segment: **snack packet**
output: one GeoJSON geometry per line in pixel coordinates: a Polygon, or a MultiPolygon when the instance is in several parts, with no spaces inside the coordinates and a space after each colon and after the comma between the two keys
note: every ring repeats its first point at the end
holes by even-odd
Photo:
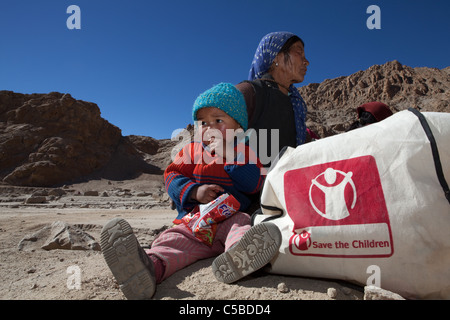
{"type": "Polygon", "coordinates": [[[182,218],[182,222],[189,228],[191,229],[195,237],[207,245],[211,246],[215,236],[218,222],[225,220],[239,210],[240,204],[233,196],[225,193],[207,204],[201,205],[199,207],[199,211],[190,213],[182,218]]]}

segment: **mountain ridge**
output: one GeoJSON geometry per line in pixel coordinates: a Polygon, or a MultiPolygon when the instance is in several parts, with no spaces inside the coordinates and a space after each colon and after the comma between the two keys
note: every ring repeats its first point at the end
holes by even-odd
{"type": "MultiPolygon", "coordinates": [[[[132,179],[143,173],[162,176],[164,169],[170,163],[172,150],[180,141],[167,139],[157,139],[139,135],[123,136],[119,128],[101,117],[100,108],[94,103],[75,99],[67,93],[26,94],[0,90],[0,180],[4,184],[22,186],[51,187],[82,180],[105,178],[115,180],[132,179]]],[[[320,83],[311,83],[298,89],[308,107],[307,126],[323,138],[344,132],[356,119],[356,108],[361,104],[372,101],[379,101],[388,105],[394,113],[412,107],[421,111],[450,112],[450,67],[442,69],[423,67],[410,68],[395,60],[381,65],[375,65],[347,76],[324,80],[320,83]]],[[[188,124],[186,128],[192,131],[192,125],[188,124]]]]}

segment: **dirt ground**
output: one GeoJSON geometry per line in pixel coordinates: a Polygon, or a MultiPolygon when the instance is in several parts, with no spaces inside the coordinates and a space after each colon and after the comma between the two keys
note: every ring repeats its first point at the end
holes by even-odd
{"type": "MultiPolygon", "coordinates": [[[[63,249],[45,250],[38,246],[27,246],[19,250],[20,241],[56,221],[74,224],[99,242],[101,227],[109,220],[116,217],[124,217],[133,228],[142,246],[148,245],[161,230],[170,226],[175,214],[169,207],[168,200],[161,187],[161,182],[156,178],[152,180],[147,178],[130,181],[110,181],[102,180],[61,187],[65,194],[56,197],[47,195],[50,189],[44,190],[45,202],[28,204],[27,199],[40,190],[33,188],[25,188],[0,186],[0,299],[5,300],[121,300],[125,299],[106,264],[100,251],[96,250],[67,250],[63,249]],[[99,194],[89,195],[85,191],[97,191],[99,194]]],[[[211,270],[212,259],[206,259],[198,262],[176,273],[159,285],[153,299],[158,300],[353,300],[362,300],[364,296],[364,289],[349,283],[316,279],[267,274],[263,272],[259,272],[232,284],[225,284],[217,281],[211,270]]]]}

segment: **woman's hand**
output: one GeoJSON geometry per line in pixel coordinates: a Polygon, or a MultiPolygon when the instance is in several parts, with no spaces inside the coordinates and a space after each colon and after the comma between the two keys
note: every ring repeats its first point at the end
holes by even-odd
{"type": "Polygon", "coordinates": [[[194,188],[191,193],[191,199],[192,199],[204,204],[210,202],[218,197],[218,194],[225,191],[221,186],[213,184],[205,184],[194,188]]]}

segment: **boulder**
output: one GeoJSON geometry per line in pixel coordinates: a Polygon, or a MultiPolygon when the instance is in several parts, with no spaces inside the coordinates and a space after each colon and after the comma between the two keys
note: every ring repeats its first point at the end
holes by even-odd
{"type": "Polygon", "coordinates": [[[18,246],[18,250],[35,250],[40,248],[46,250],[64,249],[65,250],[91,250],[100,251],[100,246],[95,239],[81,228],[79,226],[70,224],[60,221],[54,221],[51,225],[47,225],[31,235],[25,236],[20,242],[18,246]]]}
{"type": "Polygon", "coordinates": [[[25,200],[25,203],[28,204],[38,204],[45,203],[47,200],[45,196],[31,196],[25,200]]]}

